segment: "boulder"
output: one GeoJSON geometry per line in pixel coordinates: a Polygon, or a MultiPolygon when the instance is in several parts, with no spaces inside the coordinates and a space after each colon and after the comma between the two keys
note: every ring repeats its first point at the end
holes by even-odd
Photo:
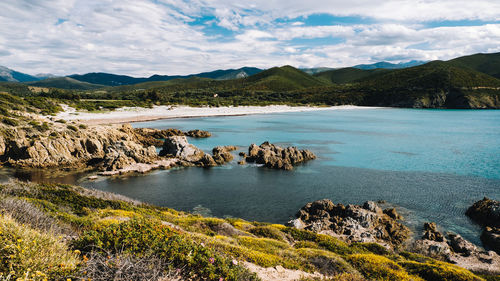
{"type": "Polygon", "coordinates": [[[485,197],[481,200],[476,202],[470,207],[467,209],[466,213],[470,218],[479,223],[486,226],[495,227],[500,227],[500,201],[490,199],[485,197]]]}
{"type": "Polygon", "coordinates": [[[468,241],[458,234],[450,233],[445,237],[438,232],[437,227],[435,223],[426,223],[424,226],[424,234],[422,238],[414,241],[410,250],[430,257],[446,261],[475,272],[481,272],[491,274],[500,274],[500,256],[493,251],[485,251],[477,247],[472,243],[468,241]]]}
{"type": "Polygon", "coordinates": [[[258,164],[264,164],[266,167],[276,169],[292,170],[294,165],[306,161],[311,160],[317,158],[311,151],[307,150],[300,150],[295,147],[282,148],[268,142],[265,142],[258,146],[254,144],[250,145],[246,159],[247,162],[254,162],[258,164]]]}
{"type": "Polygon", "coordinates": [[[192,162],[199,162],[202,158],[205,153],[201,150],[195,146],[191,144],[189,144],[185,136],[173,136],[165,139],[162,149],[160,152],[160,156],[166,156],[175,157],[185,161],[192,162]]]}
{"type": "Polygon", "coordinates": [[[234,150],[232,146],[217,146],[212,149],[213,157],[216,163],[217,162],[219,164],[223,164],[227,162],[229,162],[233,160],[233,155],[229,152],[232,150],[234,150]]]}
{"type": "Polygon", "coordinates": [[[347,242],[376,242],[384,244],[391,247],[396,247],[400,245],[409,238],[410,232],[408,228],[383,212],[375,202],[369,201],[364,203],[363,206],[353,205],[334,204],[330,199],[324,199],[308,203],[298,211],[296,215],[297,219],[287,223],[292,226],[303,225],[303,228],[316,232],[325,233],[331,233],[335,236],[347,242]]]}
{"type": "Polygon", "coordinates": [[[443,236],[437,229],[437,227],[435,223],[433,222],[429,222],[431,223],[424,223],[424,232],[423,239],[429,240],[432,241],[442,242],[444,241],[444,237],[443,236]]]}
{"type": "Polygon", "coordinates": [[[482,241],[486,246],[500,254],[500,228],[494,227],[485,227],[485,228],[482,233],[481,238],[482,241]]]}
{"type": "Polygon", "coordinates": [[[211,133],[207,131],[204,131],[197,129],[193,130],[191,130],[187,132],[184,133],[184,135],[195,138],[206,138],[211,136],[211,133]]]}

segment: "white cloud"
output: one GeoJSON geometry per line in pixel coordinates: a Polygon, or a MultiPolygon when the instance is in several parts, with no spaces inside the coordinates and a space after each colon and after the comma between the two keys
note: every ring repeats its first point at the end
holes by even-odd
{"type": "Polygon", "coordinates": [[[100,71],[141,76],[156,74],[184,74],[219,69],[245,66],[268,67],[287,64],[306,67],[321,66],[344,66],[381,60],[446,59],[471,53],[500,51],[500,24],[484,24],[462,27],[426,27],[425,22],[444,20],[469,20],[500,21],[500,2],[493,0],[466,1],[462,0],[419,1],[399,0],[346,1],[334,0],[306,1],[299,0],[238,2],[226,0],[122,0],[4,0],[0,12],[0,64],[29,73],[42,73],[67,74],[100,71]],[[369,24],[308,26],[304,18],[315,13],[325,13],[341,16],[356,16],[370,18],[369,24]],[[229,31],[226,35],[204,31],[204,27],[210,27],[214,24],[229,31]],[[315,43],[317,38],[337,38],[339,43],[315,43]],[[309,43],[294,44],[294,39],[307,39],[309,43]],[[193,25],[197,19],[206,25],[193,25]]]}

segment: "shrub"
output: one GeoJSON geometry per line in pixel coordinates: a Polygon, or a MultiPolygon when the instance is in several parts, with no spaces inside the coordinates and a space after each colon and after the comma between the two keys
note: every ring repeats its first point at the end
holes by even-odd
{"type": "Polygon", "coordinates": [[[65,124],[66,122],[67,124],[67,121],[63,119],[59,119],[54,122],[56,122],[65,124]]]}
{"type": "Polygon", "coordinates": [[[127,252],[138,257],[146,257],[150,255],[154,255],[163,260],[171,266],[175,268],[182,268],[196,279],[201,279],[205,278],[212,279],[224,278],[224,280],[238,280],[240,274],[246,271],[239,266],[232,264],[229,260],[219,256],[207,248],[194,243],[188,239],[159,222],[152,219],[133,219],[119,224],[114,224],[104,227],[96,226],[95,230],[85,231],[78,239],[73,242],[74,247],[82,251],[88,252],[92,249],[99,249],[116,253],[119,249],[123,249],[127,252]]]}
{"type": "Polygon", "coordinates": [[[0,271],[4,277],[10,274],[13,280],[24,277],[38,271],[46,275],[50,279],[56,279],[73,274],[79,264],[79,260],[76,253],[70,252],[65,244],[60,242],[58,238],[46,233],[42,233],[24,225],[21,225],[9,216],[0,215],[0,271]]]}
{"type": "Polygon", "coordinates": [[[168,265],[161,259],[153,255],[149,256],[139,257],[126,253],[106,253],[92,252],[86,255],[85,264],[80,270],[80,274],[84,280],[106,281],[111,280],[121,281],[130,280],[168,280],[173,279],[178,275],[176,271],[169,270],[168,265]]]}
{"type": "Polygon", "coordinates": [[[11,118],[4,117],[2,120],[3,123],[10,126],[18,126],[19,124],[20,123],[16,120],[11,118]]]}
{"type": "Polygon", "coordinates": [[[259,237],[262,237],[274,239],[282,241],[286,240],[285,239],[284,234],[279,230],[271,226],[259,226],[249,230],[249,232],[259,237]]]}
{"type": "Polygon", "coordinates": [[[423,280],[419,278],[411,276],[400,266],[393,261],[385,257],[373,254],[355,254],[347,257],[347,260],[367,278],[371,280],[377,280],[400,281],[423,280]]]}
{"type": "Polygon", "coordinates": [[[87,126],[83,124],[79,124],[78,128],[79,127],[81,129],[87,129],[87,126]]]}
{"type": "Polygon", "coordinates": [[[422,263],[414,261],[399,262],[409,273],[417,275],[427,280],[444,281],[480,281],[485,280],[477,276],[465,269],[448,263],[436,261],[422,263]]]}
{"type": "Polygon", "coordinates": [[[73,131],[78,131],[78,128],[76,126],[72,125],[67,125],[67,128],[73,131]]]}
{"type": "Polygon", "coordinates": [[[26,224],[35,229],[57,233],[67,232],[68,230],[65,231],[60,227],[55,219],[49,216],[31,203],[21,199],[11,198],[4,198],[0,200],[0,209],[7,213],[14,219],[19,223],[26,224]]]}

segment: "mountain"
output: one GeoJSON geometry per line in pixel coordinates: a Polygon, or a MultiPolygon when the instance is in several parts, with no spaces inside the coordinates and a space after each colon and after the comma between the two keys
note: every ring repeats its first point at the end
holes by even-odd
{"type": "Polygon", "coordinates": [[[40,80],[40,79],[34,76],[33,76],[13,70],[3,66],[0,66],[0,81],[17,82],[25,82],[36,81],[40,80]]]}
{"type": "Polygon", "coordinates": [[[399,69],[417,66],[420,65],[424,64],[428,61],[419,61],[413,60],[408,62],[395,64],[387,62],[379,62],[372,64],[362,64],[354,66],[352,67],[354,68],[363,69],[365,70],[382,68],[385,69],[399,69]]]}
{"type": "Polygon", "coordinates": [[[331,70],[314,74],[314,76],[318,78],[332,83],[339,84],[352,83],[365,78],[372,77],[370,76],[386,73],[392,71],[390,70],[381,68],[373,69],[369,69],[365,70],[351,67],[347,68],[344,68],[331,70]]]}
{"type": "Polygon", "coordinates": [[[248,84],[245,89],[258,90],[285,91],[301,89],[313,87],[320,87],[329,84],[291,66],[284,66],[282,67],[275,67],[251,76],[244,80],[248,84]]]}
{"type": "Polygon", "coordinates": [[[184,75],[176,75],[172,76],[164,75],[154,75],[147,78],[139,78],[123,75],[118,75],[106,73],[89,73],[81,75],[76,74],[68,76],[79,81],[95,84],[111,86],[117,86],[138,84],[140,83],[158,81],[167,81],[175,79],[179,79],[193,77],[207,78],[219,80],[225,80],[248,77],[262,71],[261,69],[250,67],[242,67],[244,68],[236,69],[218,70],[210,72],[205,72],[196,74],[184,75]]]}
{"type": "Polygon", "coordinates": [[[38,81],[26,83],[29,85],[38,87],[53,88],[66,89],[79,90],[92,90],[104,87],[104,85],[93,84],[79,81],[75,79],[68,77],[60,77],[56,78],[50,78],[38,81]]]}
{"type": "Polygon", "coordinates": [[[473,55],[460,57],[447,61],[447,63],[458,67],[462,67],[472,69],[489,75],[500,79],[500,53],[483,54],[477,54],[473,55]]]}
{"type": "Polygon", "coordinates": [[[318,67],[316,68],[300,68],[300,70],[308,74],[313,75],[319,73],[336,69],[337,68],[323,67],[318,67]]]}
{"type": "Polygon", "coordinates": [[[35,75],[34,76],[40,80],[51,78],[54,78],[61,77],[53,74],[47,73],[40,73],[35,75]]]}

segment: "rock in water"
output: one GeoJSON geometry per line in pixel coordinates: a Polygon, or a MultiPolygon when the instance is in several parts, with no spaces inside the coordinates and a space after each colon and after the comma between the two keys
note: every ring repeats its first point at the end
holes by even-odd
{"type": "Polygon", "coordinates": [[[211,136],[211,133],[207,131],[204,131],[197,129],[193,130],[191,130],[187,132],[183,133],[187,136],[195,138],[206,138],[211,136]]]}
{"type": "Polygon", "coordinates": [[[485,197],[481,200],[474,203],[466,212],[467,215],[477,222],[485,227],[481,236],[481,241],[488,247],[500,254],[500,201],[490,199],[485,197]]]}
{"type": "Polygon", "coordinates": [[[491,274],[500,274],[500,256],[493,251],[484,251],[465,239],[461,235],[450,233],[445,237],[438,231],[435,223],[424,223],[424,233],[423,238],[415,241],[411,250],[424,255],[456,264],[469,270],[477,272],[483,272],[491,274]]]}
{"type": "Polygon", "coordinates": [[[182,160],[190,162],[197,162],[201,160],[205,153],[201,150],[195,146],[191,144],[189,144],[185,136],[173,136],[165,139],[162,150],[160,152],[160,156],[167,156],[176,157],[182,160]]]}
{"type": "Polygon", "coordinates": [[[265,142],[258,146],[254,144],[250,145],[246,159],[247,162],[254,162],[258,164],[263,164],[267,167],[277,169],[292,170],[295,165],[302,162],[314,159],[317,157],[311,151],[307,150],[300,150],[295,147],[282,148],[268,142],[265,142]]]}
{"type": "Polygon", "coordinates": [[[214,148],[213,148],[212,152],[213,154],[213,158],[217,164],[221,164],[220,165],[233,160],[233,155],[229,152],[232,150],[234,150],[232,146],[218,146],[214,148]]]}
{"type": "Polygon", "coordinates": [[[485,198],[481,200],[476,202],[466,211],[466,215],[470,217],[475,221],[481,224],[492,227],[500,227],[500,201],[490,199],[485,197],[485,198]]]}
{"type": "Polygon", "coordinates": [[[399,246],[409,238],[410,232],[408,228],[394,219],[384,213],[376,203],[371,201],[365,202],[364,206],[352,205],[335,204],[330,200],[324,199],[309,203],[300,209],[296,215],[297,219],[289,222],[290,226],[298,227],[299,226],[311,231],[328,234],[339,238],[348,242],[377,242],[385,245],[391,247],[399,246]]]}
{"type": "Polygon", "coordinates": [[[490,248],[500,254],[500,228],[494,227],[485,227],[481,236],[481,241],[490,248]]]}

